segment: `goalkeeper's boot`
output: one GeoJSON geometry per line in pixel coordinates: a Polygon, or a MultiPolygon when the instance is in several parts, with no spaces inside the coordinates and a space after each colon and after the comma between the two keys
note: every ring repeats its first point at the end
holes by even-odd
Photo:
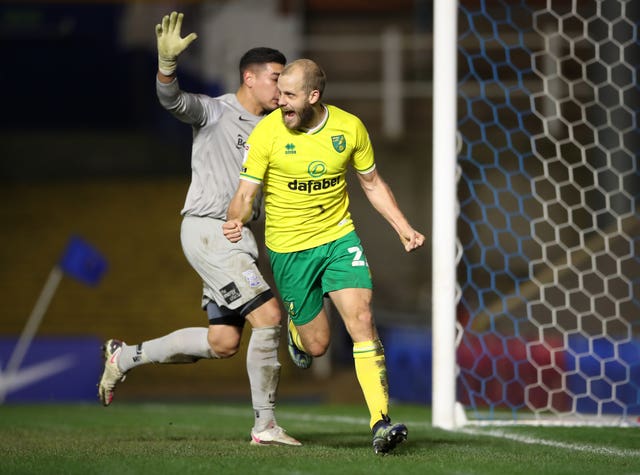
{"type": "Polygon", "coordinates": [[[268,428],[262,431],[258,432],[252,429],[251,434],[251,445],[278,445],[299,446],[303,445],[299,441],[288,435],[284,429],[272,422],[268,428]]]}
{"type": "Polygon", "coordinates": [[[126,375],[118,368],[118,361],[122,350],[123,342],[113,339],[106,341],[102,348],[105,360],[103,373],[99,385],[99,396],[101,401],[104,406],[110,405],[114,397],[115,386],[119,382],[124,381],[126,375]]]}
{"type": "Polygon", "coordinates": [[[407,427],[403,424],[400,423],[392,424],[388,416],[383,415],[383,418],[375,424],[372,430],[373,432],[373,446],[375,454],[385,454],[392,450],[400,443],[407,439],[408,431],[407,427]]]}
{"type": "Polygon", "coordinates": [[[302,369],[306,369],[310,367],[313,361],[313,357],[307,353],[298,348],[295,343],[292,334],[292,326],[294,332],[295,328],[290,318],[288,320],[288,351],[290,356],[292,360],[296,366],[302,369]]]}

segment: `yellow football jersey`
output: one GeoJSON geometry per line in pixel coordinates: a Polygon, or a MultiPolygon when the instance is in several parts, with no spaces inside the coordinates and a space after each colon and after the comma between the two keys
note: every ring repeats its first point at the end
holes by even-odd
{"type": "Polygon", "coordinates": [[[265,236],[267,247],[276,252],[294,252],[318,246],[340,238],[355,229],[350,215],[346,179],[347,166],[350,162],[358,173],[369,173],[375,168],[373,149],[366,128],[357,117],[334,106],[327,105],[325,119],[322,124],[307,133],[288,129],[283,123],[281,110],[276,110],[261,120],[248,138],[245,158],[240,178],[263,184],[266,218],[265,236]]]}

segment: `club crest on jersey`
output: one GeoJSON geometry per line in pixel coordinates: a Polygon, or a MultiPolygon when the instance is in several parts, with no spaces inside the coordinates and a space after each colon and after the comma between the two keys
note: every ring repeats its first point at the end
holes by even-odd
{"type": "Polygon", "coordinates": [[[346,148],[346,140],[343,134],[339,134],[341,135],[333,136],[331,138],[333,147],[338,153],[342,153],[346,148]]]}

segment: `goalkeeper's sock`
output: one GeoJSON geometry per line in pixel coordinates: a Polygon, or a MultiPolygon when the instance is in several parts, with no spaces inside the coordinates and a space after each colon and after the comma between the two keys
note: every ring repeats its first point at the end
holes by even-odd
{"type": "Polygon", "coordinates": [[[254,430],[259,433],[269,427],[270,422],[275,421],[274,413],[276,393],[279,381],[280,369],[277,352],[279,346],[281,325],[271,327],[253,328],[247,350],[247,358],[246,362],[251,391],[252,403],[254,410],[254,430]]]}
{"type": "Polygon", "coordinates": [[[372,341],[354,342],[353,349],[353,354],[356,374],[367,404],[370,414],[370,428],[384,416],[388,414],[389,395],[388,394],[388,384],[384,352],[381,340],[377,339],[372,341]]]}
{"type": "Polygon", "coordinates": [[[118,364],[120,370],[126,372],[135,367],[143,364],[154,363],[170,364],[181,363],[192,363],[201,359],[219,358],[211,349],[207,338],[208,328],[184,328],[159,338],[143,342],[135,346],[123,344],[118,364]]]}

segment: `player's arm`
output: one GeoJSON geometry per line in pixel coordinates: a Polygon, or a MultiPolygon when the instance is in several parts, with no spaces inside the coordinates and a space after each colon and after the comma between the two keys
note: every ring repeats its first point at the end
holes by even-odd
{"type": "Polygon", "coordinates": [[[158,55],[158,80],[163,83],[167,84],[171,82],[175,79],[177,66],[177,58],[197,37],[197,33],[191,33],[182,39],[180,36],[184,14],[175,12],[164,16],[161,24],[157,24],[155,29],[156,31],[158,55]]]}
{"type": "MultiPolygon", "coordinates": [[[[211,120],[215,120],[216,110],[208,110],[199,95],[191,94],[180,90],[176,74],[177,58],[197,37],[197,33],[191,33],[184,38],[180,38],[183,18],[183,14],[174,12],[163,17],[161,24],[156,25],[156,31],[158,55],[158,68],[156,86],[157,97],[161,105],[180,121],[191,125],[202,126],[211,120]]],[[[209,102],[211,107],[216,107],[215,103],[209,102]]]]}
{"type": "Polygon", "coordinates": [[[243,224],[247,222],[251,219],[253,212],[253,203],[259,190],[261,185],[257,183],[243,179],[240,179],[238,187],[229,205],[227,212],[227,221],[223,225],[223,233],[228,240],[232,242],[238,242],[242,237],[242,230],[243,224]]]}
{"type": "Polygon", "coordinates": [[[361,185],[367,198],[375,209],[386,219],[398,234],[407,252],[409,252],[423,245],[425,239],[423,235],[414,229],[413,229],[400,209],[390,188],[377,171],[378,170],[374,169],[367,173],[357,173],[361,185]]]}

